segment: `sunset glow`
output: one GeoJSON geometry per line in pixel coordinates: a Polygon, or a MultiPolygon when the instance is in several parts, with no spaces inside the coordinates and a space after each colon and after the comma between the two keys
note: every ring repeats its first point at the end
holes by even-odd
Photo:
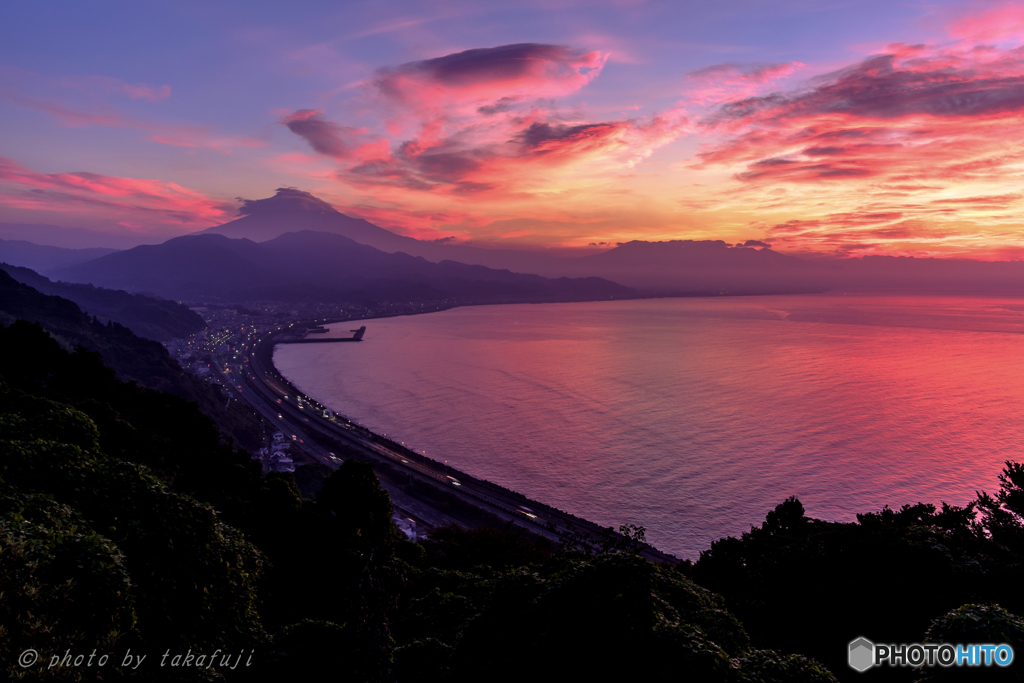
{"type": "Polygon", "coordinates": [[[279,186],[311,191],[343,212],[413,237],[523,247],[576,247],[632,240],[692,239],[765,240],[784,253],[846,256],[876,253],[1006,259],[1024,258],[1021,179],[1024,157],[1020,128],[1024,102],[1024,9],[1013,3],[929,3],[905,7],[875,1],[828,9],[806,2],[760,4],[750,0],[729,11],[641,2],[524,7],[357,3],[312,5],[285,17],[271,6],[246,7],[245,12],[186,3],[128,10],[68,8],[58,18],[32,4],[1,9],[0,112],[8,132],[0,152],[0,222],[55,224],[159,240],[232,220],[241,199],[267,197],[279,186]]]}

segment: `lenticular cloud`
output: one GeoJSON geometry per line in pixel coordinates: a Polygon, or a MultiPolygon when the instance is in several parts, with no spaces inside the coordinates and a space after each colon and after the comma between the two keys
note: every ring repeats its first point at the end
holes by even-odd
{"type": "Polygon", "coordinates": [[[599,75],[609,55],[598,52],[585,52],[562,46],[525,43],[488,48],[473,49],[437,58],[404,64],[397,67],[380,69],[370,81],[371,87],[390,100],[420,106],[441,106],[447,104],[477,104],[492,101],[500,108],[501,103],[529,98],[559,97],[580,89],[599,75]]]}

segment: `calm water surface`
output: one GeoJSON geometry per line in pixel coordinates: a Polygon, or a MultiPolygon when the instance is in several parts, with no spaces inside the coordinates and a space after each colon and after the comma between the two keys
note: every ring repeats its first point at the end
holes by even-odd
{"type": "MultiPolygon", "coordinates": [[[[920,501],[964,504],[980,489],[994,490],[1004,460],[1024,458],[1024,299],[810,295],[471,307],[426,315],[368,321],[363,344],[278,345],[274,364],[301,390],[356,421],[463,470],[604,525],[643,524],[656,547],[692,559],[714,539],[743,532],[789,495],[798,495],[812,517],[852,521],[855,513],[920,501]]],[[[342,322],[332,330],[343,337],[354,324],[342,322]]]]}

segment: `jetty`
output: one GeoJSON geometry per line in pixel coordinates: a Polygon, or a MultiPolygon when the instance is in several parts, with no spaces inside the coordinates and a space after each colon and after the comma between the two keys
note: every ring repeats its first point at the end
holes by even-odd
{"type": "Polygon", "coordinates": [[[282,344],[327,343],[346,342],[357,342],[362,341],[366,330],[366,325],[354,330],[350,330],[354,335],[350,337],[333,337],[311,336],[308,335],[323,334],[328,331],[322,327],[306,329],[302,336],[288,334],[281,335],[275,339],[275,343],[282,344]]]}

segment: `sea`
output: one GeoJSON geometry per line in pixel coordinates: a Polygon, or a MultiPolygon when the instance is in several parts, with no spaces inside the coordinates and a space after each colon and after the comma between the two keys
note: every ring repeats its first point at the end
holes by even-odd
{"type": "MultiPolygon", "coordinates": [[[[605,302],[476,306],[419,315],[369,320],[363,343],[278,345],[273,358],[278,369],[305,393],[364,426],[459,469],[606,526],[641,525],[656,548],[692,560],[718,538],[738,535],[763,521],[767,512],[789,496],[798,496],[810,517],[852,522],[858,513],[920,502],[965,505],[981,490],[998,491],[998,476],[1007,460],[1024,460],[1024,298],[833,295],[673,298],[605,302]]],[[[331,324],[332,336],[347,336],[356,323],[331,324]]]]}

